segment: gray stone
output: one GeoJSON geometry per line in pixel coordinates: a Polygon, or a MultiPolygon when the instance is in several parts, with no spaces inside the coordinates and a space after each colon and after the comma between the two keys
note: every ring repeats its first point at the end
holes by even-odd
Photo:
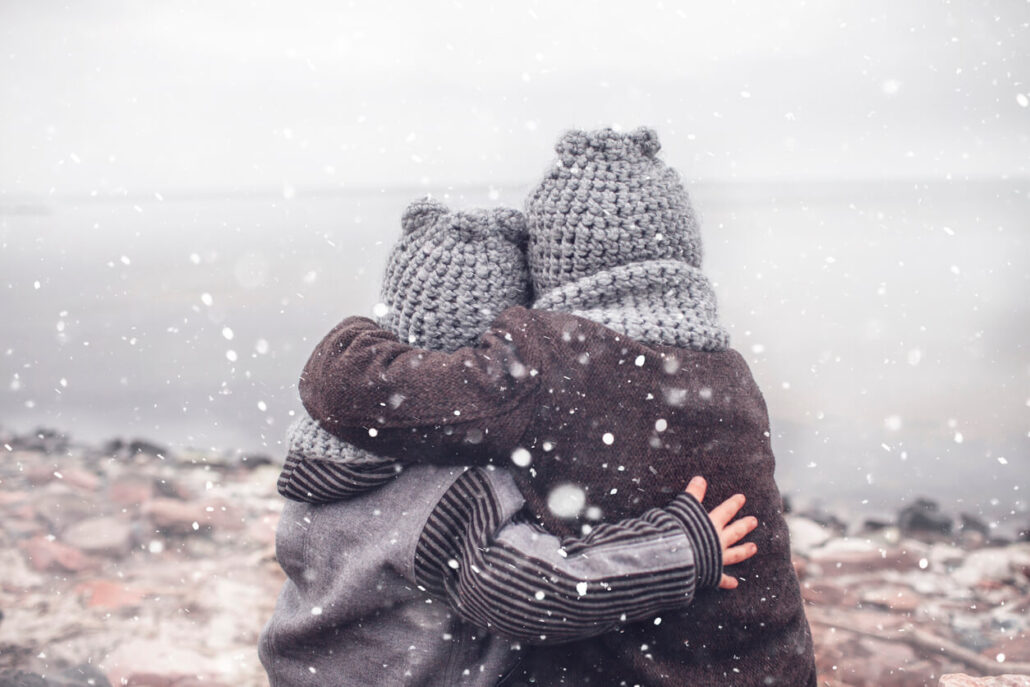
{"type": "Polygon", "coordinates": [[[938,687],[1030,687],[1030,675],[1004,675],[993,677],[976,678],[965,674],[946,674],[941,677],[938,687]]]}
{"type": "Polygon", "coordinates": [[[132,546],[132,529],[129,523],[113,517],[101,517],[88,519],[72,525],[63,533],[61,538],[65,543],[75,547],[89,554],[120,557],[128,554],[132,546]]]}
{"type": "Polygon", "coordinates": [[[821,546],[831,539],[834,535],[833,531],[804,517],[796,516],[787,516],[787,523],[789,528],[791,544],[791,549],[795,552],[806,556],[814,549],[821,546]]]}
{"type": "Polygon", "coordinates": [[[898,523],[903,534],[913,536],[928,535],[949,535],[952,531],[952,519],[939,511],[938,503],[929,499],[919,498],[912,504],[904,508],[899,512],[898,523]]]}

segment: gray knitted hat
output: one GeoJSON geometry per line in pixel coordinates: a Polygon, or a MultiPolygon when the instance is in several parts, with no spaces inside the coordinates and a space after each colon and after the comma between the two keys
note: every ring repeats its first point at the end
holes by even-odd
{"type": "Polygon", "coordinates": [[[558,160],[527,199],[528,263],[536,297],[533,307],[566,311],[591,319],[643,342],[719,351],[728,345],[728,335],[718,324],[714,291],[701,270],[702,247],[697,219],[678,174],[655,156],[660,147],[655,131],[641,128],[626,134],[607,129],[592,132],[572,131],[562,136],[556,146],[558,160]]]}
{"type": "Polygon", "coordinates": [[[451,212],[440,202],[426,198],[410,204],[402,218],[403,234],[389,258],[380,297],[388,310],[381,320],[381,325],[395,332],[401,340],[424,348],[448,351],[473,344],[502,310],[514,305],[528,305],[530,298],[529,278],[523,251],[526,236],[524,215],[516,210],[507,208],[451,212]]]}
{"type": "MultiPolygon", "coordinates": [[[[410,203],[402,218],[402,235],[389,257],[381,291],[381,299],[387,310],[379,322],[403,340],[424,348],[449,351],[475,343],[502,310],[515,305],[529,306],[530,286],[524,251],[526,222],[521,212],[506,208],[452,212],[435,200],[423,199],[410,203]]],[[[341,441],[304,413],[287,431],[287,457],[277,485],[284,497],[307,502],[333,502],[393,480],[402,467],[391,458],[381,457],[341,441]],[[352,468],[360,464],[363,476],[358,484],[348,483],[332,470],[333,462],[345,462],[352,468]]]]}

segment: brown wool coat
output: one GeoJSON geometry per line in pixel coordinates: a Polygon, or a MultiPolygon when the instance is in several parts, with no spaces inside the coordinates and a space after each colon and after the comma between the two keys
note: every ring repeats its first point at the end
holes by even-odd
{"type": "Polygon", "coordinates": [[[748,685],[800,687],[816,684],[811,638],[790,556],[788,534],[776,482],[766,406],[743,358],[736,351],[704,352],[641,344],[593,322],[568,314],[515,307],[503,312],[477,347],[446,354],[414,349],[365,318],[348,318],[330,332],[310,357],[300,383],[301,398],[310,415],[342,439],[379,454],[411,461],[482,465],[494,462],[512,470],[532,513],[550,531],[559,535],[578,533],[585,520],[557,518],[548,508],[548,496],[555,487],[570,482],[584,487],[587,506],[598,506],[604,521],[616,521],[668,503],[697,474],[710,481],[705,505],[710,508],[738,491],[748,496],[742,515],[755,515],[761,525],[748,539],[758,545],[758,555],[728,570],[742,581],[737,591],[705,590],[682,612],[665,614],[660,621],[633,624],[591,640],[536,650],[524,669],[541,684],[748,685]],[[522,469],[507,459],[517,447],[530,450],[533,463],[522,469]]]}

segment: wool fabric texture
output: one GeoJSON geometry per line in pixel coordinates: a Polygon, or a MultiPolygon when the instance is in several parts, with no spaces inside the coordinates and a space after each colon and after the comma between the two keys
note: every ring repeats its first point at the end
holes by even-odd
{"type": "MultiPolygon", "coordinates": [[[[402,215],[402,235],[389,256],[380,296],[388,311],[378,321],[403,341],[432,350],[451,351],[474,344],[496,316],[508,307],[528,304],[531,292],[523,247],[525,243],[525,218],[518,210],[503,207],[489,210],[451,211],[443,204],[428,197],[411,202],[402,215]]],[[[305,413],[287,429],[287,466],[280,475],[278,488],[282,496],[295,500],[313,500],[309,480],[303,475],[314,465],[303,461],[342,461],[384,466],[377,482],[382,483],[392,480],[394,462],[346,443],[323,429],[305,413]]],[[[319,501],[330,502],[339,495],[323,494],[319,501]]]]}
{"type": "Polygon", "coordinates": [[[654,130],[641,128],[625,134],[609,129],[566,132],[555,145],[558,158],[526,200],[529,269],[536,297],[533,308],[558,310],[582,316],[647,343],[703,350],[724,350],[728,344],[728,334],[718,323],[715,295],[710,283],[701,271],[702,247],[697,217],[677,173],[655,156],[661,147],[654,130]]]}
{"type": "Polygon", "coordinates": [[[409,204],[402,218],[403,235],[390,255],[380,298],[388,309],[379,324],[396,333],[400,339],[421,347],[449,352],[474,343],[499,313],[507,307],[526,304],[529,299],[529,279],[523,250],[526,234],[525,218],[521,212],[507,208],[451,212],[440,202],[426,198],[409,204]]]}
{"type": "MultiPolygon", "coordinates": [[[[262,633],[258,651],[273,687],[318,684],[448,685],[482,687],[498,684],[521,656],[508,640],[477,631],[443,603],[429,604],[411,579],[398,572],[412,567],[417,541],[429,515],[464,470],[411,465],[401,473],[399,464],[336,438],[305,413],[287,432],[288,456],[277,487],[288,500],[277,534],[277,558],[288,576],[273,616],[262,633]],[[359,480],[344,480],[333,469],[334,463],[367,468],[359,480]],[[366,490],[359,498],[345,500],[357,487],[366,490]],[[367,517],[378,510],[396,517],[367,517]]],[[[381,295],[387,311],[379,321],[403,339],[427,348],[451,350],[475,343],[497,314],[510,306],[529,303],[528,275],[523,251],[524,219],[518,211],[506,209],[452,212],[436,201],[425,199],[410,204],[402,217],[403,234],[388,259],[381,295]]]]}

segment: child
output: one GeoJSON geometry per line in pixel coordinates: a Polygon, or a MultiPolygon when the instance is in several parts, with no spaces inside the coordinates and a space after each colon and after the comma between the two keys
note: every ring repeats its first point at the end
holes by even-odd
{"type": "Polygon", "coordinates": [[[300,380],[300,395],[308,412],[328,430],[367,449],[410,462],[487,464],[499,455],[520,456],[511,469],[531,511],[550,532],[572,536],[584,523],[582,516],[621,519],[665,503],[675,486],[695,474],[710,476],[717,501],[736,491],[748,493],[750,511],[762,525],[755,539],[760,554],[739,566],[740,589],[732,594],[700,593],[690,609],[662,614],[661,622],[634,623],[592,640],[536,651],[527,674],[539,684],[754,685],[815,686],[814,659],[774,471],[766,406],[742,356],[727,347],[727,335],[717,322],[714,295],[701,269],[701,240],[692,208],[676,173],[655,157],[659,147],[655,133],[642,128],[625,135],[610,130],[568,133],[557,144],[559,159],[527,201],[529,267],[535,294],[534,310],[514,307],[503,312],[477,346],[445,354],[419,350],[362,318],[345,319],[316,348],[300,380]],[[549,510],[549,501],[568,481],[581,485],[584,499],[571,521],[549,510]],[[400,409],[390,408],[389,397],[406,398],[400,409]]]}
{"type": "MultiPolygon", "coordinates": [[[[262,634],[259,651],[273,687],[306,684],[495,685],[511,672],[524,652],[508,638],[540,643],[567,641],[601,633],[624,621],[652,617],[661,610],[688,605],[696,588],[719,583],[722,566],[751,556],[751,548],[731,546],[756,524],[747,518],[728,525],[742,503],[735,499],[706,515],[700,504],[706,488],[699,480],[665,506],[613,525],[599,525],[587,536],[558,539],[517,518],[524,503],[509,474],[503,470],[418,466],[399,471],[392,462],[343,443],[306,418],[290,428],[288,460],[280,479],[280,492],[294,500],[283,511],[277,538],[277,556],[288,578],[272,618],[262,634]],[[450,604],[434,603],[425,591],[450,604]]],[[[520,244],[525,240],[523,217],[514,211],[451,213],[438,203],[423,201],[410,205],[403,219],[404,235],[391,256],[383,286],[384,324],[407,341],[447,352],[473,343],[501,309],[528,301],[528,276],[520,244]]],[[[396,395],[385,406],[402,414],[406,399],[396,395]]]]}

